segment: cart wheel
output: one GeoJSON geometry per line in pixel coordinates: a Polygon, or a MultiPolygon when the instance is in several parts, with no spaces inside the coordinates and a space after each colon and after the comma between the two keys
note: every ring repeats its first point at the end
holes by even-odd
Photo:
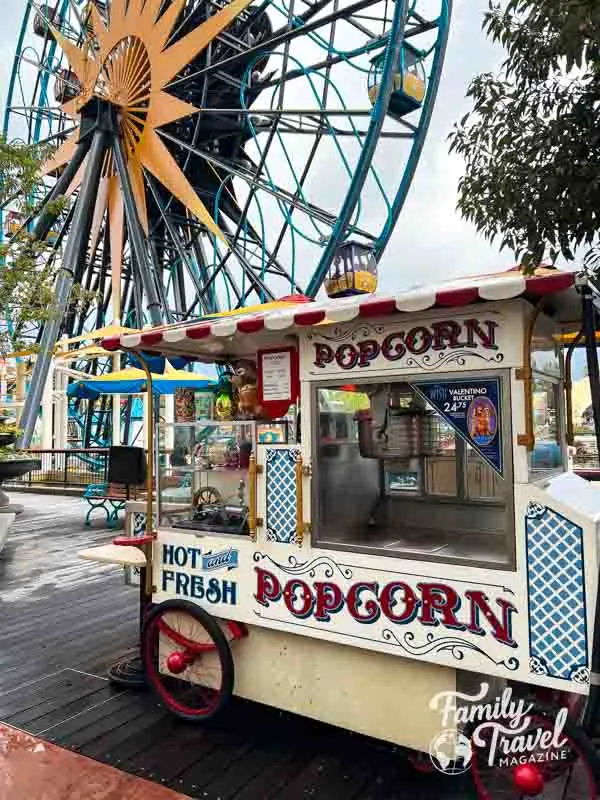
{"type": "MultiPolygon", "coordinates": [[[[527,753],[521,752],[507,755],[497,751],[491,766],[489,762],[489,747],[479,748],[473,743],[473,755],[471,764],[473,780],[479,800],[523,800],[529,796],[541,800],[599,800],[598,787],[600,783],[600,761],[593,744],[584,731],[568,718],[559,734],[557,747],[544,748],[540,746],[527,753]]],[[[536,742],[541,733],[550,732],[547,739],[554,735],[556,712],[537,708],[528,713],[529,723],[525,729],[515,735],[521,741],[536,742]]],[[[489,729],[483,736],[489,743],[491,733],[489,729]]]]}
{"type": "Polygon", "coordinates": [[[147,681],[168,710],[181,719],[192,721],[206,721],[220,712],[231,697],[234,680],[234,666],[229,644],[216,619],[194,603],[182,600],[168,600],[154,607],[144,622],[142,638],[142,649],[147,681]]]}
{"type": "Polygon", "coordinates": [[[214,487],[207,486],[200,489],[194,494],[193,501],[193,506],[197,507],[200,505],[215,505],[221,503],[222,499],[220,492],[214,487]]]}

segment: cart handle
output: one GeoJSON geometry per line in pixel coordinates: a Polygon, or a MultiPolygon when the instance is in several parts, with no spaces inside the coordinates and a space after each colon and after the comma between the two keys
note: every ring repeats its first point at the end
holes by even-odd
{"type": "Polygon", "coordinates": [[[298,453],[295,468],[296,496],[296,541],[300,549],[303,545],[304,533],[303,504],[303,462],[301,453],[298,453]]]}
{"type": "Polygon", "coordinates": [[[248,524],[249,534],[252,541],[256,543],[257,535],[257,475],[258,473],[255,454],[251,453],[249,460],[248,470],[249,484],[248,489],[249,499],[248,524]]]}
{"type": "Polygon", "coordinates": [[[516,435],[518,445],[526,447],[529,452],[533,451],[535,444],[533,409],[533,374],[531,362],[532,342],[536,323],[545,303],[545,298],[541,298],[535,306],[527,323],[523,341],[523,366],[515,371],[517,379],[523,381],[524,387],[525,422],[525,433],[516,435]]]}

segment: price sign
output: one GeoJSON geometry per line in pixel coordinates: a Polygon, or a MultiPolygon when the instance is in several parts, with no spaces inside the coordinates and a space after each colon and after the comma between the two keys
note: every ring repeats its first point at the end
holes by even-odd
{"type": "Polygon", "coordinates": [[[501,393],[499,379],[485,380],[445,381],[433,383],[423,383],[413,384],[413,388],[424,397],[454,430],[462,438],[476,450],[499,474],[503,476],[503,455],[501,421],[501,393]]]}

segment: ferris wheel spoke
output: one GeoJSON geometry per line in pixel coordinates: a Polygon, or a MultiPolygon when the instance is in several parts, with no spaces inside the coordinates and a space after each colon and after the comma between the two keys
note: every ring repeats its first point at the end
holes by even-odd
{"type": "MultiPolygon", "coordinates": [[[[181,262],[185,267],[190,279],[199,295],[203,294],[204,288],[198,276],[193,268],[184,240],[180,232],[171,221],[164,205],[160,197],[160,193],[150,178],[148,184],[155,203],[158,208],[166,230],[174,245],[181,262]]],[[[180,313],[183,313],[183,307],[186,303],[180,302],[180,313]]],[[[183,291],[183,280],[179,282],[180,291],[183,291]]]]}
{"type": "MultiPolygon", "coordinates": [[[[161,135],[166,139],[170,140],[205,160],[243,180],[256,190],[261,190],[311,217],[313,217],[330,226],[334,225],[336,221],[335,215],[326,211],[313,203],[308,203],[294,198],[294,194],[274,184],[270,185],[245,170],[211,154],[192,147],[185,142],[161,130],[161,135]]],[[[376,239],[371,233],[358,227],[354,227],[355,233],[362,235],[372,240],[376,239]]]]}
{"type": "MultiPolygon", "coordinates": [[[[246,256],[238,245],[239,231],[234,232],[227,221],[221,213],[220,218],[228,239],[228,244],[230,249],[230,253],[234,254],[242,269],[247,279],[263,302],[274,299],[273,293],[259,276],[246,256]]],[[[229,255],[227,253],[223,260],[225,262],[229,255]]]]}
{"type": "Polygon", "coordinates": [[[303,26],[284,31],[257,45],[246,49],[244,53],[235,55],[213,63],[183,77],[174,80],[166,86],[165,90],[171,90],[189,81],[208,75],[229,65],[234,64],[242,58],[250,60],[251,56],[259,55],[267,51],[273,50],[277,47],[328,25],[345,15],[372,5],[373,0],[360,0],[325,17],[320,18],[303,26]]]}

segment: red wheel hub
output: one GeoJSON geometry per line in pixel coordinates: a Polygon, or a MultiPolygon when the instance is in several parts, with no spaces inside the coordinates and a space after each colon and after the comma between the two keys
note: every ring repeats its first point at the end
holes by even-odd
{"type": "Polygon", "coordinates": [[[184,652],[173,652],[168,657],[166,663],[167,667],[171,673],[178,674],[182,673],[190,664],[194,659],[184,652]]]}
{"type": "Polygon", "coordinates": [[[535,764],[522,764],[515,768],[513,772],[513,779],[515,787],[521,794],[532,797],[541,793],[544,787],[544,779],[542,774],[535,764]]]}

